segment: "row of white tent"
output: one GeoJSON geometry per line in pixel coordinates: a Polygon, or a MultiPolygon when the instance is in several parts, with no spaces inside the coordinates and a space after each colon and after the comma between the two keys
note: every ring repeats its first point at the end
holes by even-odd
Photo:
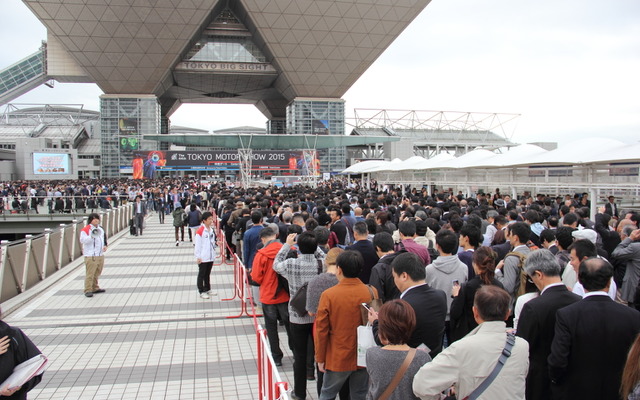
{"type": "Polygon", "coordinates": [[[395,159],[391,161],[379,160],[369,160],[357,163],[342,171],[343,174],[354,174],[384,172],[415,171],[439,169],[492,168],[535,166],[585,165],[611,163],[640,163],[640,143],[629,145],[617,140],[605,138],[588,138],[563,145],[554,150],[549,151],[535,145],[525,144],[513,147],[502,153],[497,153],[483,149],[476,149],[458,157],[452,155],[448,153],[441,153],[429,159],[417,156],[405,160],[395,159]]]}

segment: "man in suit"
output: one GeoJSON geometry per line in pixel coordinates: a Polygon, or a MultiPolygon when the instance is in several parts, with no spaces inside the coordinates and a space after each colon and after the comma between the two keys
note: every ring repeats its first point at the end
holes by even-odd
{"type": "Polygon", "coordinates": [[[578,279],[586,291],[585,299],[557,311],[555,332],[551,347],[551,353],[548,358],[549,374],[552,384],[552,393],[555,399],[620,399],[619,391],[622,372],[629,349],[640,330],[640,311],[615,303],[607,294],[613,273],[613,267],[604,259],[593,257],[580,262],[578,279]]]}
{"type": "MultiPolygon", "coordinates": [[[[401,293],[400,298],[408,302],[416,313],[416,327],[407,344],[412,347],[417,347],[423,344],[428,347],[431,357],[435,357],[442,349],[442,343],[445,326],[445,318],[447,314],[447,300],[444,291],[432,288],[425,282],[426,274],[422,259],[414,253],[405,252],[397,255],[391,264],[394,283],[401,293]]],[[[378,342],[377,329],[377,313],[370,312],[370,320],[373,324],[374,339],[378,342]]]]}
{"type": "Polygon", "coordinates": [[[135,219],[134,218],[136,229],[136,236],[141,235],[143,230],[144,216],[146,215],[147,211],[146,203],[142,201],[142,195],[137,195],[135,199],[134,207],[135,219]]]}
{"type": "Polygon", "coordinates": [[[356,242],[347,248],[347,250],[351,250],[358,251],[362,256],[364,261],[364,265],[362,270],[358,277],[364,284],[369,284],[370,277],[373,266],[377,263],[379,258],[374,247],[372,242],[368,240],[368,229],[366,223],[361,221],[354,224],[353,229],[354,238],[356,242]]]}
{"type": "Polygon", "coordinates": [[[621,296],[622,300],[626,301],[630,306],[635,307],[636,290],[640,279],[640,230],[636,229],[616,247],[611,256],[619,262],[626,263],[626,267],[621,290],[621,296]]]}
{"type": "Polygon", "coordinates": [[[559,251],[557,246],[556,239],[555,230],[549,229],[544,229],[540,234],[540,238],[542,246],[547,249],[555,256],[559,251]]]}
{"type": "Polygon", "coordinates": [[[338,284],[324,291],[320,298],[316,318],[315,353],[319,371],[325,372],[319,400],[335,399],[345,381],[349,379],[350,395],[352,399],[365,399],[368,387],[368,375],[366,369],[357,367],[357,327],[361,324],[360,311],[362,302],[371,302],[371,295],[368,288],[357,277],[361,270],[364,262],[359,252],[346,250],[336,259],[338,284]]]}
{"type": "MultiPolygon", "coordinates": [[[[513,307],[518,296],[522,294],[522,285],[523,280],[521,276],[523,273],[520,267],[520,261],[521,257],[526,259],[530,252],[530,250],[526,244],[530,238],[531,232],[530,226],[523,222],[515,222],[507,227],[506,237],[513,247],[511,251],[496,267],[496,279],[502,283],[505,289],[511,294],[512,298],[511,309],[513,307]]],[[[510,326],[511,321],[508,321],[508,325],[510,326]]]]}
{"type": "Polygon", "coordinates": [[[547,400],[551,398],[547,359],[550,353],[554,334],[557,310],[581,300],[581,297],[570,292],[561,280],[561,269],[554,255],[546,249],[532,251],[525,262],[525,271],[536,286],[541,292],[540,296],[526,303],[523,308],[518,322],[517,336],[521,337],[529,342],[529,370],[526,386],[526,400],[547,400]]]}
{"type": "Polygon", "coordinates": [[[612,195],[608,197],[608,201],[605,205],[605,208],[604,213],[608,214],[609,215],[613,218],[618,219],[619,217],[619,213],[617,204],[615,202],[615,197],[612,195]]]}
{"type": "Polygon", "coordinates": [[[373,239],[373,244],[379,259],[372,269],[369,284],[377,289],[380,299],[384,302],[394,299],[399,298],[400,293],[394,282],[391,265],[396,256],[402,253],[406,253],[406,251],[398,252],[394,252],[394,241],[391,234],[387,232],[378,232],[373,239]]]}

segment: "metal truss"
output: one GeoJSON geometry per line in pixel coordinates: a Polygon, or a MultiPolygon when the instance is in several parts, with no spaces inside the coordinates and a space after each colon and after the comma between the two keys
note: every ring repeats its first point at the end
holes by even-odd
{"type": "Polygon", "coordinates": [[[352,125],[356,128],[367,129],[375,128],[385,130],[389,135],[394,135],[396,130],[445,132],[458,134],[456,138],[463,138],[464,134],[470,132],[486,132],[485,140],[491,133],[496,134],[510,141],[513,136],[520,114],[471,112],[412,110],[377,109],[354,109],[354,121],[352,125]]]}
{"type": "Polygon", "coordinates": [[[253,155],[251,146],[253,137],[253,135],[251,135],[246,143],[244,142],[242,137],[240,136],[240,140],[241,146],[238,150],[239,160],[239,166],[240,172],[241,182],[244,188],[250,187],[252,183],[251,172],[252,174],[252,165],[253,155]]]}
{"type": "Polygon", "coordinates": [[[95,113],[88,114],[83,108],[83,104],[28,104],[12,103],[6,105],[1,115],[0,125],[37,126],[41,124],[45,124],[49,126],[72,126],[81,124],[85,122],[99,119],[99,113],[95,113]]]}

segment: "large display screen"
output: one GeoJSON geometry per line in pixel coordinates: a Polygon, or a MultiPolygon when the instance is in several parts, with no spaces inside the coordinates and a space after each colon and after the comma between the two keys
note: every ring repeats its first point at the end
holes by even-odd
{"type": "Polygon", "coordinates": [[[70,158],[69,154],[63,153],[33,153],[33,173],[36,175],[66,175],[71,174],[70,162],[70,158]]]}
{"type": "MultiPolygon", "coordinates": [[[[237,151],[229,150],[219,150],[215,151],[163,151],[135,152],[132,163],[134,179],[155,178],[158,170],[171,171],[177,171],[182,170],[187,171],[198,170],[221,171],[219,170],[239,171],[239,155],[237,151]]],[[[252,152],[252,170],[266,170],[270,171],[285,170],[294,171],[301,175],[319,174],[320,165],[316,154],[307,152],[307,159],[303,159],[303,152],[298,150],[288,151],[271,151],[257,150],[252,152]]]]}

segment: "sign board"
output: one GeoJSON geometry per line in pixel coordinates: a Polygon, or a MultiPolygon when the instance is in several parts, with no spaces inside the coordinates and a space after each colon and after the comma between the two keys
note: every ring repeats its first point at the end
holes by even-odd
{"type": "Polygon", "coordinates": [[[271,64],[267,63],[243,63],[221,62],[191,61],[179,62],[175,69],[176,71],[201,72],[252,73],[275,73],[277,72],[271,64]]]}
{"type": "MultiPolygon", "coordinates": [[[[168,171],[188,170],[211,171],[239,171],[239,152],[232,150],[219,150],[215,151],[151,151],[145,152],[135,151],[132,165],[134,172],[134,179],[153,178],[156,172],[161,170],[168,171]]],[[[305,162],[302,151],[273,150],[275,151],[252,151],[252,171],[297,171],[301,175],[307,175],[314,170],[319,171],[319,162],[317,158],[305,162]]]]}

